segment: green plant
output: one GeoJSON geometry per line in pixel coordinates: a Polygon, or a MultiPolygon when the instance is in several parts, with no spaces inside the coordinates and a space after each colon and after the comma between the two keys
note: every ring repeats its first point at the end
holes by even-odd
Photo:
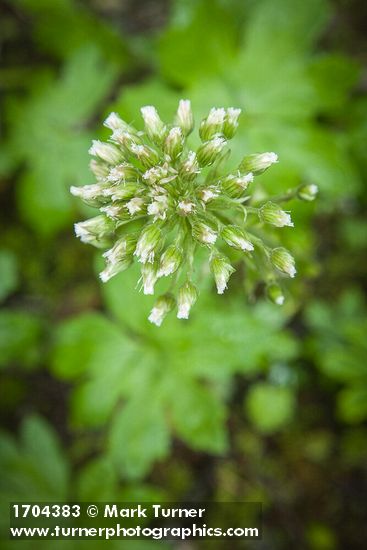
{"type": "Polygon", "coordinates": [[[365,335],[367,329],[365,302],[363,296],[356,290],[344,293],[337,304],[331,306],[324,302],[313,302],[307,309],[307,318],[309,325],[313,330],[311,338],[311,349],[316,362],[322,373],[334,381],[339,387],[337,394],[337,413],[341,420],[353,424],[359,423],[367,419],[367,374],[366,370],[367,350],[365,335]]]}
{"type": "Polygon", "coordinates": [[[247,311],[243,310],[244,303],[236,295],[218,303],[212,293],[202,291],[202,307],[197,309],[189,323],[183,325],[179,320],[172,319],[162,332],[144,321],[154,298],[132,293],[131,287],[136,279],[138,266],[134,266],[125,273],[118,276],[102,287],[110,318],[96,312],[81,314],[63,322],[58,329],[52,357],[52,371],[56,377],[73,383],[70,405],[70,422],[75,428],[106,427],[97,447],[100,452],[107,452],[121,474],[131,479],[140,478],[148,473],[154,463],[167,457],[171,449],[171,437],[181,438],[191,449],[221,455],[228,449],[226,426],[228,411],[227,405],[233,390],[233,374],[238,373],[250,379],[258,373],[266,370],[272,361],[289,362],[297,353],[297,344],[284,327],[288,317],[285,310],[279,311],[274,305],[260,301],[247,311]]]}
{"type": "Polygon", "coordinates": [[[194,127],[190,101],[181,99],[173,126],[165,125],[152,105],[141,108],[146,130],[141,132],[125,122],[115,113],[111,113],[104,124],[113,132],[109,143],[94,140],[90,153],[96,158],[90,163],[97,180],[96,184],[71,188],[71,192],[90,206],[99,208],[100,215],[75,225],[75,233],[83,242],[102,248],[112,247],[103,254],[107,267],[99,274],[103,283],[130,267],[135,256],[142,265],[141,270],[142,285],[145,294],[154,294],[154,286],[159,278],[173,275],[172,282],[167,292],[157,299],[148,320],[160,326],[165,316],[175,307],[174,287],[181,281],[177,296],[178,318],[187,320],[191,308],[197,299],[198,291],[193,282],[194,262],[197,246],[208,252],[210,268],[215,280],[218,294],[222,294],[234,269],[230,261],[216,245],[220,242],[240,252],[243,260],[255,277],[265,280],[270,298],[277,304],[283,304],[284,296],[277,282],[281,274],[293,277],[296,272],[294,259],[284,247],[273,245],[278,241],[273,234],[267,234],[264,227],[294,227],[290,215],[280,207],[279,203],[296,197],[311,202],[317,193],[317,185],[301,185],[285,194],[266,201],[258,185],[250,196],[248,192],[249,184],[279,159],[275,153],[245,155],[239,164],[228,172],[226,146],[236,133],[240,109],[213,108],[200,124],[199,131],[201,142],[196,151],[192,150],[188,138],[194,127]]]}

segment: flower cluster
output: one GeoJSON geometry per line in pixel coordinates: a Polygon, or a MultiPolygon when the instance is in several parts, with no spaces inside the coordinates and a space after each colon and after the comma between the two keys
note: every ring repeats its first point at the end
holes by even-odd
{"type": "MultiPolygon", "coordinates": [[[[225,246],[240,252],[245,260],[253,263],[266,281],[268,295],[276,304],[283,304],[284,297],[278,281],[281,274],[294,278],[296,271],[294,259],[284,247],[270,247],[256,228],[265,224],[279,228],[293,225],[290,215],[280,207],[281,197],[257,205],[251,204],[248,189],[254,178],[279,160],[273,152],[245,156],[237,167],[229,173],[221,173],[228,141],[233,138],[237,129],[240,109],[212,108],[199,127],[200,145],[195,151],[190,149],[188,144],[194,124],[190,101],[181,99],[173,125],[164,124],[154,106],[146,106],[141,109],[145,130],[139,131],[124,121],[115,113],[110,114],[103,124],[112,131],[109,142],[94,141],[89,152],[93,157],[90,166],[97,183],[80,187],[71,187],[71,193],[101,211],[99,215],[75,225],[75,233],[84,242],[106,250],[103,254],[106,264],[99,277],[104,282],[128,268],[135,260],[141,263],[141,281],[144,294],[153,294],[157,281],[163,277],[172,277],[171,290],[158,298],[148,319],[159,326],[167,314],[177,306],[177,318],[186,319],[199,294],[193,280],[195,253],[200,246],[207,251],[209,264],[219,295],[225,291],[230,277],[235,270],[222,250],[225,246]]],[[[317,192],[316,185],[303,185],[287,195],[286,200],[295,196],[303,200],[312,200],[317,192]]]]}

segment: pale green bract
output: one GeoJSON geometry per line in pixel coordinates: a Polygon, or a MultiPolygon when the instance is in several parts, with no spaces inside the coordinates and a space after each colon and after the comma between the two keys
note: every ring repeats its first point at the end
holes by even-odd
{"type": "Polygon", "coordinates": [[[75,225],[75,233],[84,242],[107,250],[102,254],[107,264],[99,276],[104,283],[136,261],[141,262],[141,281],[144,294],[153,294],[157,280],[162,277],[171,277],[172,282],[169,292],[159,297],[148,319],[159,327],[167,314],[177,306],[177,318],[186,319],[199,294],[194,281],[196,251],[201,247],[207,251],[208,264],[220,295],[225,291],[230,277],[235,270],[223,252],[222,247],[237,249],[245,260],[257,268],[260,280],[264,280],[271,291],[267,296],[279,305],[282,290],[274,291],[280,277],[285,275],[293,277],[296,272],[294,261],[290,253],[283,248],[268,246],[263,226],[273,226],[275,231],[284,226],[293,226],[290,215],[281,208],[278,203],[296,197],[303,199],[298,188],[290,191],[285,196],[251,205],[248,189],[254,178],[279,160],[274,152],[247,155],[229,174],[223,167],[228,159],[228,143],[235,135],[241,110],[233,108],[213,108],[199,126],[200,146],[195,150],[190,150],[187,138],[195,127],[190,100],[181,100],[173,124],[164,124],[154,106],[145,106],[141,110],[146,130],[139,131],[121,119],[117,113],[111,113],[103,124],[112,131],[109,142],[94,141],[89,152],[94,157],[90,166],[97,180],[95,184],[71,188],[71,193],[100,211],[99,215],[75,225]]]}

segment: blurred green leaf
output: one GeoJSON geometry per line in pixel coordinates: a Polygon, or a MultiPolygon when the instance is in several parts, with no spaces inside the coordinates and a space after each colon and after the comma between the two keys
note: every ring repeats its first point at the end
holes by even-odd
{"type": "Polygon", "coordinates": [[[315,302],[309,306],[306,312],[306,318],[313,332],[310,338],[311,349],[315,361],[321,372],[343,386],[337,395],[337,409],[339,417],[344,421],[350,423],[362,422],[367,416],[367,348],[365,335],[367,328],[365,300],[359,292],[352,290],[343,294],[338,302],[332,305],[325,302],[315,302]]]}
{"type": "Polygon", "coordinates": [[[339,381],[352,382],[356,382],[357,383],[365,379],[367,382],[367,370],[366,365],[367,353],[367,349],[362,349],[345,346],[340,346],[336,345],[332,348],[325,352],[322,358],[322,370],[332,378],[339,381]]]}
{"type": "Polygon", "coordinates": [[[135,355],[135,347],[132,341],[126,337],[119,327],[98,313],[81,315],[63,323],[56,334],[52,365],[53,371],[62,379],[79,379],[83,373],[88,373],[89,380],[82,379],[81,386],[75,390],[73,398],[73,420],[78,424],[94,425],[103,423],[107,419],[124,387],[135,355]]]}
{"type": "Polygon", "coordinates": [[[106,306],[113,316],[125,326],[137,331],[137,333],[153,330],[147,320],[150,310],[154,302],[154,297],[144,295],[139,287],[139,280],[141,276],[139,266],[135,264],[126,271],[118,275],[106,284],[101,284],[101,290],[106,306]]]}
{"type": "Polygon", "coordinates": [[[335,54],[323,54],[315,58],[310,67],[310,74],[314,84],[317,95],[317,99],[319,106],[324,113],[333,113],[343,107],[348,98],[351,89],[357,84],[360,73],[360,66],[350,58],[335,54]]]}
{"type": "Polygon", "coordinates": [[[350,130],[351,143],[356,160],[365,174],[367,166],[367,161],[364,144],[366,143],[367,137],[367,99],[365,94],[354,99],[352,104],[348,106],[348,110],[350,130]]]}
{"type": "Polygon", "coordinates": [[[176,85],[187,85],[199,78],[204,76],[221,74],[234,54],[236,37],[235,28],[235,19],[227,8],[215,1],[207,0],[197,0],[189,22],[176,20],[161,36],[159,40],[159,52],[160,68],[162,75],[176,85]]]}
{"type": "Polygon", "coordinates": [[[34,36],[40,48],[47,52],[62,58],[67,57],[81,47],[94,44],[102,51],[107,58],[117,61],[122,64],[126,63],[128,57],[127,48],[119,32],[95,15],[88,7],[74,0],[29,0],[13,0],[13,3],[30,14],[34,36]]]}
{"type": "Polygon", "coordinates": [[[316,521],[307,527],[306,537],[310,546],[314,550],[335,550],[338,546],[337,538],[335,533],[333,531],[329,526],[316,521]]]}
{"type": "MultiPolygon", "coordinates": [[[[264,182],[282,192],[286,185],[296,185],[302,180],[314,182],[320,187],[323,208],[329,209],[348,193],[355,194],[360,190],[360,176],[350,156],[349,146],[350,136],[341,131],[342,124],[325,124],[321,117],[326,115],[344,116],[352,89],[356,85],[360,70],[356,63],[340,55],[314,55],[315,45],[331,15],[329,2],[316,0],[306,3],[301,0],[263,0],[255,3],[247,2],[246,21],[241,30],[237,31],[238,21],[234,15],[240,12],[236,7],[229,16],[222,2],[212,1],[209,9],[205,1],[184,8],[179,1],[170,26],[161,39],[159,50],[163,75],[171,81],[185,87],[181,94],[192,99],[195,112],[202,118],[212,105],[237,106],[243,109],[239,133],[241,138],[233,142],[233,160],[239,160],[245,153],[264,150],[274,150],[279,154],[280,162],[270,176],[264,175],[264,182]],[[206,51],[213,41],[216,48],[222,49],[221,55],[206,51]],[[229,48],[227,40],[229,35],[237,38],[229,48]],[[200,23],[202,9],[206,23],[200,23]],[[215,68],[212,59],[221,66],[215,68]],[[223,30],[218,32],[217,23],[223,30]]],[[[159,108],[165,104],[158,97],[156,103],[159,108]]]]}
{"type": "Polygon", "coordinates": [[[90,502],[97,501],[113,501],[118,499],[118,495],[116,493],[116,489],[118,485],[116,471],[111,462],[107,457],[103,456],[87,463],[79,473],[77,480],[77,486],[76,493],[78,500],[90,502]]]}
{"type": "Polygon", "coordinates": [[[113,413],[109,441],[110,453],[122,473],[132,478],[144,476],[156,460],[167,455],[171,431],[193,448],[214,453],[224,453],[227,444],[225,431],[226,411],[224,401],[231,388],[231,376],[235,372],[253,373],[266,368],[270,359],[290,360],[297,352],[297,344],[282,327],[287,319],[274,305],[262,303],[246,310],[237,299],[222,301],[203,291],[201,308],[196,308],[189,322],[184,323],[171,316],[166,320],[163,330],[150,324],[147,319],[153,300],[134,290],[139,276],[135,267],[102,286],[106,304],[115,319],[115,323],[98,314],[85,314],[64,323],[59,327],[53,358],[53,371],[60,377],[77,380],[71,403],[73,422],[79,425],[101,425],[113,413]],[[152,433],[156,439],[156,447],[151,441],[152,433]]]}
{"type": "Polygon", "coordinates": [[[140,108],[144,105],[148,103],[152,104],[158,107],[160,116],[164,120],[172,120],[177,108],[179,99],[182,95],[175,90],[170,88],[163,82],[155,77],[153,77],[139,83],[124,85],[115,101],[110,105],[108,111],[113,110],[117,111],[127,122],[133,123],[136,128],[143,129],[143,120],[140,114],[140,108]]]}
{"type": "Polygon", "coordinates": [[[173,426],[177,433],[184,441],[193,448],[213,453],[223,453],[227,448],[227,440],[225,428],[225,421],[226,413],[224,405],[221,399],[215,396],[213,392],[197,383],[190,382],[183,377],[181,381],[177,378],[173,378],[174,384],[171,389],[172,400],[171,401],[171,410],[173,426]],[[185,388],[181,391],[177,392],[177,387],[185,388]]]}
{"type": "Polygon", "coordinates": [[[60,496],[54,500],[62,500],[65,498],[69,472],[66,460],[61,450],[59,442],[55,433],[48,423],[40,417],[32,416],[28,416],[25,420],[22,426],[21,434],[24,456],[28,458],[37,468],[38,473],[42,479],[45,487],[56,495],[60,496]]]}
{"type": "Polygon", "coordinates": [[[247,50],[256,58],[259,51],[263,52],[271,39],[273,47],[269,52],[270,58],[275,54],[281,56],[286,54],[288,58],[294,56],[301,55],[310,49],[323,30],[330,16],[329,2],[324,0],[310,0],[306,3],[301,0],[264,0],[256,3],[251,15],[250,27],[246,35],[247,50]],[[291,43],[295,47],[291,51],[289,47],[291,43]]]}
{"type": "Polygon", "coordinates": [[[364,421],[367,417],[367,384],[365,380],[364,386],[348,387],[341,391],[338,396],[338,410],[340,418],[346,422],[351,423],[359,423],[364,421]]]}
{"type": "Polygon", "coordinates": [[[132,350],[129,341],[121,330],[113,323],[101,314],[92,312],[79,315],[61,324],[55,336],[55,345],[53,359],[53,370],[60,378],[67,379],[79,378],[85,371],[94,373],[98,373],[105,364],[117,362],[121,364],[125,361],[123,355],[132,350]]]}
{"type": "Polygon", "coordinates": [[[263,433],[268,434],[275,432],[282,428],[290,422],[294,413],[295,405],[295,397],[292,389],[286,387],[276,386],[263,382],[252,385],[247,396],[245,404],[247,412],[251,420],[259,431],[263,433]]]}
{"type": "Polygon", "coordinates": [[[0,301],[4,300],[4,299],[16,289],[18,284],[18,269],[16,256],[10,251],[6,250],[0,250],[0,301]]]}
{"type": "MultiPolygon", "coordinates": [[[[1,500],[3,504],[12,501],[22,500],[29,501],[33,500],[44,501],[61,501],[66,500],[69,475],[69,468],[54,432],[45,420],[36,416],[29,416],[24,421],[21,428],[20,444],[16,443],[5,434],[1,434],[0,447],[0,464],[2,472],[6,471],[7,475],[1,477],[0,486],[1,500]]],[[[6,519],[2,518],[2,522],[6,519]]]]}
{"type": "MultiPolygon", "coordinates": [[[[192,319],[187,323],[174,319],[172,313],[165,322],[164,330],[151,325],[147,320],[154,298],[138,293],[136,287],[139,276],[138,265],[119,275],[102,287],[107,306],[116,318],[139,334],[145,334],[171,365],[171,371],[184,371],[194,377],[199,376],[222,380],[234,371],[249,372],[258,370],[268,357],[287,359],[294,357],[297,351],[297,344],[286,331],[279,330],[286,319],[274,305],[260,303],[251,308],[235,299],[223,301],[218,297],[213,297],[203,291],[200,297],[202,305],[192,312],[192,319]]],[[[158,292],[164,291],[158,285],[158,292]]]]}
{"type": "Polygon", "coordinates": [[[96,47],[90,46],[77,51],[72,55],[64,67],[60,78],[53,80],[47,79],[41,86],[37,85],[30,97],[23,100],[13,98],[8,107],[8,117],[11,135],[8,144],[8,154],[20,162],[25,162],[27,170],[21,179],[17,192],[18,207],[24,220],[35,230],[43,234],[52,234],[72,221],[72,201],[69,191],[69,185],[87,183],[91,176],[88,171],[88,149],[92,136],[86,128],[89,120],[94,114],[97,107],[110,88],[116,75],[116,66],[107,61],[96,47]]]}
{"type": "Polygon", "coordinates": [[[1,310],[0,315],[0,367],[4,367],[9,366],[13,363],[19,364],[26,367],[32,367],[38,362],[41,356],[41,341],[43,330],[43,323],[37,316],[24,311],[1,310]]]}
{"type": "Polygon", "coordinates": [[[140,391],[117,415],[112,424],[109,445],[110,454],[120,472],[132,479],[142,477],[149,472],[153,462],[166,457],[169,450],[169,434],[162,404],[158,402],[154,395],[148,393],[139,395],[140,391]]]}

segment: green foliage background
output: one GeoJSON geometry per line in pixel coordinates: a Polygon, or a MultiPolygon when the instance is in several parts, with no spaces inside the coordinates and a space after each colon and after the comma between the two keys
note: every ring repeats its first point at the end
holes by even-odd
{"type": "MultiPolygon", "coordinates": [[[[306,548],[324,550],[364,548],[367,535],[363,513],[366,491],[367,415],[366,282],[366,167],[367,112],[365,67],[367,44],[361,31],[366,10],[362,1],[290,0],[201,0],[147,1],[8,0],[3,3],[0,87],[3,111],[0,158],[1,228],[0,261],[0,366],[1,370],[0,413],[4,428],[0,438],[0,477],[1,528],[5,534],[8,502],[18,500],[229,500],[261,500],[264,507],[264,543],[248,543],[248,548],[306,548]],[[279,193],[302,182],[318,184],[321,194],[316,204],[291,203],[296,228],[286,234],[297,260],[299,276],[287,287],[287,303],[281,309],[259,298],[246,300],[246,282],[238,275],[227,295],[219,298],[204,280],[201,299],[188,323],[170,318],[160,330],[146,322],[150,299],[133,290],[137,274],[127,271],[102,287],[96,276],[99,259],[73,236],[72,224],[88,214],[69,194],[70,185],[92,183],[87,152],[92,136],[105,137],[100,122],[112,109],[139,126],[139,106],[154,103],[163,117],[172,118],[179,98],[191,98],[197,119],[213,106],[242,107],[241,125],[231,153],[238,159],[248,152],[275,150],[281,162],[261,178],[265,186],[279,193]]],[[[135,547],[144,550],[158,545],[138,542],[135,547]]],[[[4,542],[2,547],[11,549],[21,543],[4,542]]],[[[68,541],[59,547],[84,546],[68,541]]]]}

